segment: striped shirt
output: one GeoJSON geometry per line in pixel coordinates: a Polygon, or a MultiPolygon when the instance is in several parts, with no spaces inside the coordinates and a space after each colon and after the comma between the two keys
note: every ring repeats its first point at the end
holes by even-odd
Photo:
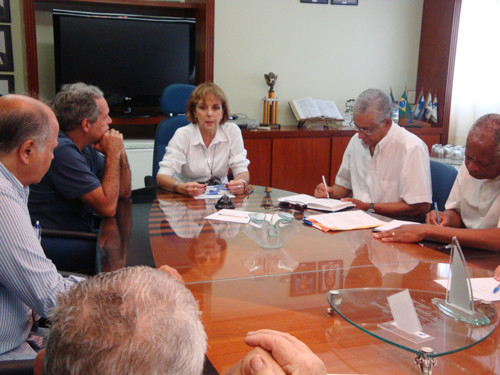
{"type": "Polygon", "coordinates": [[[0,162],[0,360],[15,357],[16,351],[22,352],[32,325],[32,310],[40,316],[47,317],[51,308],[55,306],[57,295],[77,283],[80,279],[75,277],[63,278],[57,271],[53,263],[45,255],[31,224],[27,203],[29,192],[29,188],[22,185],[13,174],[0,162]]]}

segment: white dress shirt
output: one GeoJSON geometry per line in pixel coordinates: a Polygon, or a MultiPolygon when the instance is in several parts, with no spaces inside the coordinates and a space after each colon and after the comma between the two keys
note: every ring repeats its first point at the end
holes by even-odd
{"type": "Polygon", "coordinates": [[[371,156],[369,148],[356,134],[352,137],[343,156],[343,160],[336,177],[335,183],[353,191],[353,197],[365,202],[382,203],[403,201],[408,204],[425,203],[432,203],[432,194],[428,148],[422,140],[393,122],[390,129],[386,135],[375,147],[373,156],[371,156]]]}
{"type": "Polygon", "coordinates": [[[166,148],[166,152],[163,159],[160,163],[158,174],[166,174],[182,182],[188,182],[192,181],[205,182],[212,176],[218,177],[224,184],[228,182],[227,175],[230,168],[235,176],[243,172],[248,172],[249,161],[246,157],[247,153],[244,146],[240,128],[235,123],[226,123],[218,126],[214,138],[208,148],[204,144],[199,127],[194,124],[189,124],[177,130],[166,148]]]}
{"type": "Polygon", "coordinates": [[[479,180],[472,177],[469,173],[464,162],[460,169],[445,206],[446,209],[454,209],[459,213],[465,226],[470,229],[475,229],[500,228],[500,176],[492,180],[485,179],[479,180]]]}

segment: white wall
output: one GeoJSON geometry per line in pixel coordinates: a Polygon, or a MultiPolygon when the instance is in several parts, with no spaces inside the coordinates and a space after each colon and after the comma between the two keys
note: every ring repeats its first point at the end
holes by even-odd
{"type": "Polygon", "coordinates": [[[394,96],[399,98],[405,86],[415,90],[416,82],[423,0],[359,0],[359,6],[346,6],[300,3],[300,0],[215,0],[215,46],[214,81],[222,87],[228,96],[231,112],[241,112],[262,122],[262,97],[266,96],[268,88],[264,79],[264,73],[273,72],[279,75],[274,91],[280,100],[278,121],[283,124],[297,124],[288,104],[291,99],[309,96],[319,99],[333,99],[343,114],[345,101],[356,96],[366,88],[375,87],[389,91],[389,85],[393,88],[394,96]]]}

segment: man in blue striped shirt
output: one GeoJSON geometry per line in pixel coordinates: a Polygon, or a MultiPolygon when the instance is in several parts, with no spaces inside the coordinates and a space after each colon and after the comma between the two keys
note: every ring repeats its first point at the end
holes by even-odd
{"type": "Polygon", "coordinates": [[[58,273],[55,266],[45,255],[31,224],[27,203],[29,191],[28,185],[39,182],[48,169],[53,157],[53,151],[56,146],[59,126],[55,116],[48,106],[34,99],[18,95],[5,95],[0,98],[0,360],[25,359],[35,358],[36,354],[27,341],[33,322],[34,313],[45,318],[56,303],[57,295],[77,283],[79,279],[74,277],[64,278],[58,273]]]}

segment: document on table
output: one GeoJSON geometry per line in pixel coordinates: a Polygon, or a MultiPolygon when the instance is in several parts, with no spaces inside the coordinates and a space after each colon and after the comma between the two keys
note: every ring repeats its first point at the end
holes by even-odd
{"type": "Polygon", "coordinates": [[[205,219],[223,221],[229,222],[246,224],[250,222],[249,212],[230,209],[223,209],[219,211],[205,217],[205,219]]]}
{"type": "Polygon", "coordinates": [[[295,204],[297,203],[302,205],[306,205],[308,209],[313,209],[329,211],[338,211],[348,207],[353,207],[355,206],[351,201],[345,202],[336,199],[324,198],[318,198],[305,194],[298,194],[279,198],[278,199],[279,202],[285,202],[295,204]]]}
{"type": "Polygon", "coordinates": [[[375,228],[372,230],[379,232],[391,230],[399,227],[403,225],[416,224],[421,224],[416,222],[397,220],[392,220],[388,222],[387,222],[382,225],[375,228]]]}
{"type": "Polygon", "coordinates": [[[230,198],[234,198],[235,196],[229,192],[224,184],[219,185],[207,186],[206,185],[205,192],[206,193],[193,197],[196,199],[220,199],[223,195],[227,195],[230,198]]]}
{"type": "MultiPolygon", "coordinates": [[[[499,301],[500,299],[500,292],[496,293],[492,293],[494,288],[500,284],[492,277],[486,277],[484,278],[470,278],[473,292],[474,299],[476,300],[499,301]]],[[[435,282],[441,285],[445,288],[448,288],[448,279],[441,279],[439,280],[435,280],[435,282]]]]}
{"type": "Polygon", "coordinates": [[[308,216],[304,218],[304,222],[309,224],[323,231],[350,230],[377,227],[386,223],[362,211],[346,211],[342,212],[331,213],[308,216]]]}

